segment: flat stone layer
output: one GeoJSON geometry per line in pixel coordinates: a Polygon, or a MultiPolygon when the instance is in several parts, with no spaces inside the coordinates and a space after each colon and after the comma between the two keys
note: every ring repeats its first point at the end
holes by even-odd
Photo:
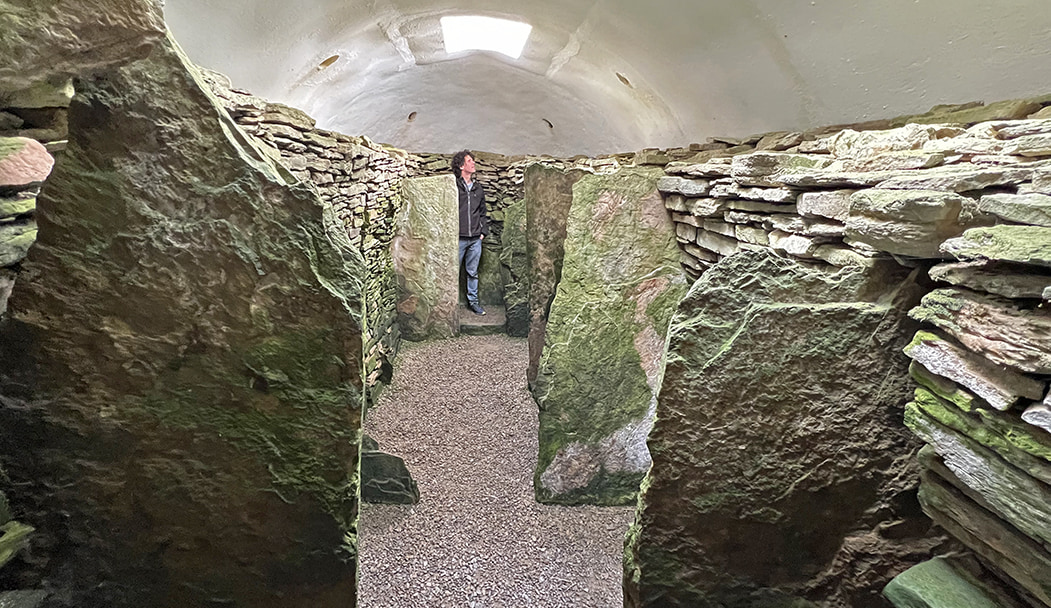
{"type": "MultiPolygon", "coordinates": [[[[174,43],[166,43],[145,60],[100,78],[82,80],[70,109],[70,142],[38,198],[39,239],[29,254],[0,337],[0,444],[23,446],[3,453],[0,465],[18,490],[15,507],[34,528],[47,570],[22,572],[60,591],[52,605],[173,608],[216,604],[283,608],[354,603],[358,438],[361,410],[362,340],[358,320],[362,261],[333,214],[312,191],[256,149],[211,96],[174,43]]],[[[21,566],[30,570],[43,566],[36,559],[21,566]]]]}

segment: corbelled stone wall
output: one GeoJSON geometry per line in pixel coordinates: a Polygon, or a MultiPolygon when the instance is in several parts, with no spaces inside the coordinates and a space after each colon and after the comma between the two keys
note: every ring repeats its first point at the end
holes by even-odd
{"type": "MultiPolygon", "coordinates": [[[[809,600],[824,606],[879,606],[878,591],[896,571],[871,567],[874,547],[901,567],[933,547],[908,516],[909,483],[916,475],[912,444],[900,438],[901,420],[929,446],[918,453],[923,478],[918,497],[925,513],[978,557],[977,579],[995,574],[1006,587],[985,586],[995,606],[1051,604],[1050,508],[1051,427],[1045,398],[1051,348],[1046,305],[1051,266],[1051,111],[1046,98],[937,108],[927,115],[804,133],[782,133],[737,140],[722,138],[694,148],[693,158],[673,161],[683,150],[652,154],[649,162],[667,165],[660,187],[676,222],[684,269],[700,278],[673,321],[670,360],[649,444],[654,460],[629,544],[625,590],[630,606],[714,606],[736,601],[766,601],[778,606],[809,600]],[[867,515],[847,524],[842,509],[819,518],[844,524],[842,537],[823,548],[809,544],[821,537],[818,530],[777,541],[789,512],[779,505],[792,494],[767,486],[778,477],[762,473],[764,458],[747,456],[755,441],[743,440],[739,456],[723,462],[736,439],[759,430],[779,394],[792,386],[774,374],[766,385],[775,401],[763,406],[740,383],[798,363],[761,354],[743,358],[737,382],[720,387],[717,380],[753,331],[742,329],[723,344],[716,334],[743,323],[768,323],[778,329],[769,336],[798,335],[794,353],[827,322],[820,314],[791,330],[783,302],[761,315],[754,297],[738,318],[719,318],[712,302],[756,269],[730,270],[740,257],[766,252],[826,272],[862,273],[880,284],[897,269],[916,269],[923,300],[909,314],[926,325],[907,346],[898,338],[871,345],[875,349],[903,349],[913,361],[909,372],[920,386],[914,395],[900,394],[903,366],[871,389],[898,418],[870,439],[899,436],[897,447],[885,446],[885,458],[910,458],[890,495],[880,488],[873,497],[906,518],[865,529],[867,515]],[[782,555],[780,566],[744,559],[754,532],[754,554],[782,555]],[[746,408],[725,418],[713,400],[731,397],[725,407],[746,408]],[[740,468],[737,476],[723,480],[711,472],[740,468]],[[674,478],[702,484],[687,491],[674,478]],[[727,427],[741,430],[717,441],[727,427]],[[763,525],[782,522],[764,533],[763,525]]],[[[800,421],[853,433],[862,421],[807,413],[811,396],[795,401],[800,421]]],[[[883,467],[876,453],[840,479],[859,483],[883,467]]],[[[802,488],[823,477],[833,459],[798,472],[802,488]]],[[[845,370],[823,381],[811,374],[809,385],[833,387],[848,376],[845,370]]],[[[830,326],[830,338],[864,317],[859,312],[830,326]]],[[[912,607],[901,588],[922,577],[906,577],[889,596],[912,607]]],[[[829,479],[814,492],[834,491],[838,483],[829,479]]],[[[784,269],[767,279],[783,289],[784,269]]],[[[820,365],[825,372],[847,354],[820,365]]],[[[755,290],[754,280],[738,291],[755,290]]],[[[795,457],[780,457],[788,467],[795,457]]]]}

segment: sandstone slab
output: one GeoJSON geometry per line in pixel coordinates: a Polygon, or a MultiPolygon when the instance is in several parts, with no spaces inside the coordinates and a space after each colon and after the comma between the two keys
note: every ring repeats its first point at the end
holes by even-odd
{"type": "Polygon", "coordinates": [[[987,260],[976,260],[968,262],[939,264],[931,268],[929,275],[933,280],[945,282],[979,291],[1010,298],[1021,299],[1039,299],[1044,297],[1044,292],[1051,284],[1051,272],[1036,268],[1003,263],[987,260]]]}
{"type": "Polygon", "coordinates": [[[969,229],[960,237],[947,240],[939,246],[943,252],[948,253],[961,260],[990,260],[1034,265],[1046,268],[1051,266],[1051,227],[1037,226],[997,225],[969,229]]]}
{"type": "Polygon", "coordinates": [[[919,321],[931,323],[945,331],[968,349],[983,356],[997,364],[1008,366],[1023,372],[1042,374],[1051,373],[1051,313],[1040,310],[1029,310],[1021,308],[1011,301],[957,289],[937,289],[924,296],[921,305],[910,312],[910,316],[919,321]]]}
{"type": "Polygon", "coordinates": [[[937,334],[926,331],[919,331],[903,352],[931,372],[960,384],[998,410],[1008,410],[1021,399],[1039,400],[1043,397],[1047,387],[1045,383],[994,364],[982,357],[958,347],[937,334]]]}
{"type": "Polygon", "coordinates": [[[528,337],[529,359],[527,370],[527,380],[532,388],[537,378],[539,364],[546,338],[546,329],[551,306],[562,274],[568,218],[573,200],[573,185],[586,174],[580,170],[566,171],[534,163],[526,168],[524,175],[524,196],[526,211],[526,222],[529,298],[529,333],[528,337]]]}
{"type": "Polygon", "coordinates": [[[32,139],[22,137],[8,138],[0,137],[0,187],[16,188],[29,186],[41,183],[46,179],[54,164],[54,159],[42,144],[32,139]]]}
{"type": "Polygon", "coordinates": [[[659,178],[657,188],[663,193],[677,193],[689,198],[702,197],[707,195],[711,189],[711,183],[707,180],[700,180],[669,176],[659,178]]]}
{"type": "Polygon", "coordinates": [[[816,155],[795,154],[779,152],[754,152],[733,157],[731,175],[739,184],[753,186],[781,186],[783,182],[779,181],[779,175],[805,171],[812,171],[822,169],[830,164],[832,160],[816,155]]]}
{"type": "Polygon", "coordinates": [[[85,74],[126,64],[147,56],[151,47],[164,39],[166,29],[162,14],[162,2],[155,0],[104,0],[88,3],[65,0],[54,2],[23,2],[16,0],[3,0],[0,4],[0,28],[5,34],[0,41],[0,56],[5,58],[0,67],[0,90],[17,91],[28,88],[48,78],[85,74]]]}
{"type": "Polygon", "coordinates": [[[939,557],[932,560],[916,565],[894,578],[881,593],[897,608],[954,608],[966,606],[970,608],[1002,608],[1002,604],[971,581],[969,577],[957,570],[947,558],[939,557]]]}
{"type": "MultiPolygon", "coordinates": [[[[3,469],[19,487],[19,507],[37,526],[42,546],[63,548],[50,554],[44,577],[69,591],[68,605],[178,607],[213,604],[292,607],[354,601],[362,353],[360,289],[363,262],[331,208],[263,153],[229,118],[172,41],[157,46],[149,59],[81,84],[70,108],[70,143],[38,197],[39,239],[26,260],[0,338],[0,443],[24,447],[1,455],[3,469]]],[[[92,13],[70,4],[71,33],[55,27],[58,38],[96,28],[109,3],[91,4],[92,13]]],[[[117,33],[131,3],[121,3],[106,20],[117,33]]],[[[135,55],[140,36],[132,49],[115,38],[107,52],[135,55]]],[[[67,59],[59,52],[46,60],[62,66],[67,59]]]]}
{"type": "Polygon", "coordinates": [[[1033,193],[1025,195],[1000,194],[983,196],[980,201],[979,208],[983,212],[992,214],[1007,221],[1040,226],[1051,226],[1051,195],[1033,193]]]}
{"type": "Polygon", "coordinates": [[[979,222],[967,211],[974,207],[973,202],[952,192],[881,189],[860,190],[851,196],[849,214],[846,220],[847,234],[852,237],[877,249],[891,253],[924,258],[936,258],[946,256],[939,249],[940,243],[946,239],[962,234],[964,230],[979,222]]]}
{"type": "MultiPolygon", "coordinates": [[[[900,422],[900,393],[909,386],[905,363],[887,350],[909,339],[899,325],[918,290],[900,275],[858,268],[836,270],[802,264],[764,252],[744,252],[717,263],[695,283],[674,316],[656,423],[648,441],[654,458],[626,549],[625,606],[753,606],[762,592],[777,593],[784,601],[820,600],[846,606],[867,605],[860,598],[879,591],[889,580],[889,573],[913,564],[855,565],[847,537],[876,524],[863,516],[886,506],[888,519],[911,518],[892,505],[916,486],[908,454],[915,440],[900,422]],[[899,285],[897,305],[877,304],[881,291],[899,285]],[[823,590],[808,596],[806,582],[821,576],[823,590]],[[895,465],[886,461],[887,454],[901,454],[895,465]],[[825,571],[830,563],[839,563],[844,570],[825,571]]],[[[895,561],[896,551],[916,539],[875,540],[877,560],[895,561]]]]}
{"type": "Polygon", "coordinates": [[[525,200],[513,203],[504,208],[504,220],[501,238],[502,248],[500,254],[504,280],[504,302],[506,318],[506,330],[508,335],[516,337],[527,337],[529,330],[529,272],[525,200]]]}
{"type": "Polygon", "coordinates": [[[458,299],[460,270],[458,266],[458,240],[457,189],[454,177],[450,175],[405,179],[402,186],[402,205],[396,220],[396,233],[391,248],[393,265],[398,285],[398,319],[403,335],[411,341],[454,336],[459,330],[458,299]]]}
{"type": "Polygon", "coordinates": [[[680,267],[673,227],[656,188],[659,171],[625,168],[612,175],[586,175],[573,185],[573,199],[568,219],[562,275],[551,308],[543,352],[532,392],[540,408],[539,459],[534,483],[538,501],[573,504],[626,504],[634,501],[640,481],[651,463],[645,439],[652,424],[663,362],[664,343],[669,319],[687,285],[680,267]]]}
{"type": "Polygon", "coordinates": [[[10,219],[14,219],[22,216],[31,215],[35,209],[36,205],[36,201],[35,197],[27,197],[25,198],[0,198],[0,220],[10,219]]]}

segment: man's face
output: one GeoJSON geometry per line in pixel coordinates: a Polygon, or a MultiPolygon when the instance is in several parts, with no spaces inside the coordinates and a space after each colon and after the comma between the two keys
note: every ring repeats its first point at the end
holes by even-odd
{"type": "Polygon", "coordinates": [[[471,174],[475,173],[475,162],[472,156],[467,155],[464,160],[463,168],[463,172],[471,174]]]}

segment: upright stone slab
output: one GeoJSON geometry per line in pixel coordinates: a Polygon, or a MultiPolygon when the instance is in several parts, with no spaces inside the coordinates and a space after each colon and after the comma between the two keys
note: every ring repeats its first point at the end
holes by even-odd
{"type": "Polygon", "coordinates": [[[900,325],[920,289],[900,272],[855,267],[832,271],[779,258],[768,252],[745,252],[720,261],[697,281],[680,304],[671,325],[665,374],[658,401],[657,420],[648,440],[653,460],[626,549],[625,607],[797,606],[808,600],[823,606],[879,607],[878,593],[891,578],[931,547],[932,541],[914,537],[928,529],[915,503],[917,440],[902,426],[902,408],[910,387],[906,360],[899,352],[912,333],[900,325]]]}
{"type": "Polygon", "coordinates": [[[527,370],[527,381],[532,385],[536,381],[539,363],[544,344],[549,312],[562,271],[568,215],[573,198],[573,186],[585,173],[580,170],[565,171],[537,164],[527,167],[524,174],[524,192],[526,211],[527,255],[529,274],[529,303],[530,311],[528,339],[529,360],[527,370]]]}
{"type": "Polygon", "coordinates": [[[449,337],[456,334],[459,326],[457,294],[459,279],[457,243],[458,239],[457,190],[454,176],[450,175],[405,179],[402,184],[402,207],[396,220],[397,230],[392,245],[392,257],[398,285],[398,319],[403,337],[413,341],[449,337]]]}
{"type": "Polygon", "coordinates": [[[665,335],[673,309],[686,288],[672,223],[655,186],[661,171],[648,169],[624,169],[613,175],[588,175],[576,182],[568,221],[562,277],[551,307],[544,348],[533,392],[540,407],[540,451],[535,483],[537,498],[542,502],[573,504],[625,504],[633,500],[651,459],[644,443],[655,412],[655,395],[660,383],[665,335]]]}
{"type": "Polygon", "coordinates": [[[11,497],[20,519],[38,529],[18,579],[39,582],[56,592],[48,606],[175,607],[218,605],[274,607],[354,604],[361,382],[360,277],[363,262],[332,212],[312,191],[256,149],[202,85],[194,69],[169,40],[145,60],[95,79],[81,81],[70,109],[70,141],[38,198],[39,238],[28,257],[0,335],[0,466],[19,492],[11,497]]]}
{"type": "Polygon", "coordinates": [[[508,335],[515,337],[527,337],[529,329],[529,272],[526,233],[526,209],[524,199],[504,208],[504,228],[502,236],[502,246],[500,257],[504,282],[506,321],[505,327],[508,335]]]}

